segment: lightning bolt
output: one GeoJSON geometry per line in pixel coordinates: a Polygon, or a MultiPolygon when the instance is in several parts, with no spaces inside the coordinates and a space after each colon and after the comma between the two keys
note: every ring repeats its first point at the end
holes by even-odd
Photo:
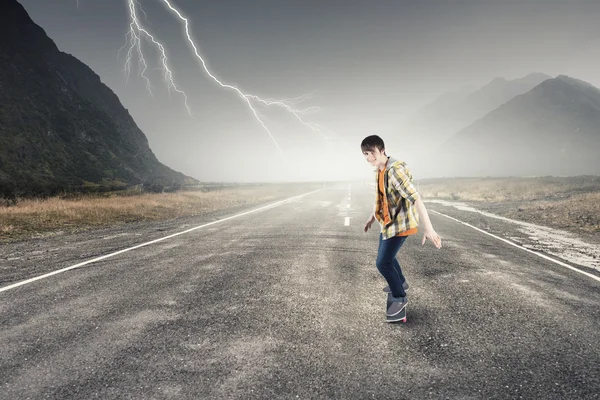
{"type": "Polygon", "coordinates": [[[148,67],[142,49],[142,37],[146,38],[157,48],[160,55],[160,61],[162,65],[163,78],[167,85],[170,94],[172,89],[183,96],[186,109],[189,115],[193,118],[188,102],[188,98],[185,92],[178,88],[169,65],[168,60],[164,46],[158,41],[140,24],[137,14],[137,7],[141,10],[146,18],[146,14],[137,0],[127,0],[130,16],[129,32],[126,35],[126,43],[118,50],[117,58],[123,49],[129,44],[126,61],[125,62],[124,71],[127,77],[127,83],[131,70],[133,52],[136,51],[138,58],[138,68],[140,75],[146,82],[146,88],[152,96],[152,88],[150,80],[145,74],[148,67]]]}
{"type": "MultiPolygon", "coordinates": [[[[189,29],[189,21],[182,15],[178,9],[174,8],[168,0],[163,0],[169,10],[176,14],[180,20],[184,22],[185,33],[188,41],[192,47],[195,55],[201,63],[202,66],[206,74],[214,81],[222,87],[233,90],[244,100],[258,122],[268,134],[281,154],[283,155],[283,152],[269,129],[259,115],[257,111],[253,106],[250,100],[253,99],[261,101],[267,105],[276,104],[285,106],[285,103],[276,101],[268,102],[257,96],[244,94],[241,90],[234,86],[224,83],[214,76],[207,67],[205,60],[201,56],[196,45],[191,37],[189,29]]],[[[301,120],[297,113],[295,116],[301,120]]]]}
{"type": "MultiPolygon", "coordinates": [[[[262,104],[266,106],[278,106],[283,108],[287,111],[294,115],[296,119],[316,133],[321,133],[313,125],[305,121],[300,115],[307,113],[307,110],[298,110],[293,107],[293,101],[287,102],[284,100],[264,99],[256,95],[245,93],[237,87],[223,82],[219,79],[209,70],[205,61],[199,53],[199,50],[191,36],[189,22],[187,18],[183,16],[181,12],[171,4],[170,0],[163,0],[163,2],[170,11],[178,17],[183,24],[186,37],[194,52],[194,54],[199,61],[205,73],[215,82],[223,88],[229,89],[237,93],[241,99],[245,102],[258,122],[268,134],[280,152],[283,153],[269,129],[259,115],[251,100],[262,104]]],[[[306,98],[305,94],[299,98],[306,98]]]]}
{"type": "MultiPolygon", "coordinates": [[[[269,98],[264,99],[257,95],[244,92],[236,86],[225,83],[215,76],[209,69],[204,59],[200,54],[197,46],[192,38],[189,21],[169,0],[162,0],[167,9],[178,18],[183,27],[187,40],[193,49],[193,52],[207,76],[221,87],[235,92],[246,104],[258,123],[267,133],[282,156],[283,152],[272,133],[267,126],[253,103],[268,107],[276,106],[282,108],[293,115],[299,122],[324,138],[326,137],[318,125],[305,121],[304,116],[313,112],[321,111],[320,107],[309,107],[301,110],[295,107],[312,96],[304,95],[294,98],[280,100],[269,98]]],[[[125,44],[118,50],[118,59],[122,50],[128,47],[125,64],[123,69],[128,81],[131,71],[134,52],[137,56],[139,74],[145,81],[148,92],[153,96],[151,81],[146,75],[148,66],[145,59],[142,46],[142,38],[146,39],[157,49],[160,56],[161,69],[170,94],[172,89],[183,96],[185,105],[189,115],[193,117],[188,104],[188,98],[184,91],[177,87],[169,63],[165,48],[140,22],[138,15],[138,9],[147,17],[138,0],[126,0],[129,10],[130,22],[125,44]]]]}

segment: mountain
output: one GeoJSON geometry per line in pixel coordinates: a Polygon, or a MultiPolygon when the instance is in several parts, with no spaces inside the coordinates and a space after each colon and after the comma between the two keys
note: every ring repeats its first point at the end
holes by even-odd
{"type": "Polygon", "coordinates": [[[583,175],[600,175],[600,89],[580,80],[560,75],[553,79],[546,80],[528,92],[514,98],[460,131],[442,145],[434,159],[439,175],[450,176],[519,176],[560,175],[564,176],[583,175]]]}
{"type": "Polygon", "coordinates": [[[35,193],[38,189],[51,187],[57,189],[94,184],[122,183],[127,185],[150,182],[168,185],[192,183],[196,181],[161,164],[151,150],[146,137],[116,96],[91,69],[74,57],[60,51],[44,30],[33,22],[23,7],[15,0],[1,0],[0,5],[0,184],[5,191],[7,187],[17,188],[21,193],[35,193]]]}
{"type": "Polygon", "coordinates": [[[457,132],[518,95],[525,93],[544,81],[552,77],[541,73],[532,73],[522,78],[513,80],[507,80],[503,78],[496,78],[477,90],[470,90],[466,88],[457,92],[445,94],[431,103],[423,107],[402,123],[401,131],[411,137],[414,141],[418,141],[420,146],[428,147],[437,145],[457,132]]]}

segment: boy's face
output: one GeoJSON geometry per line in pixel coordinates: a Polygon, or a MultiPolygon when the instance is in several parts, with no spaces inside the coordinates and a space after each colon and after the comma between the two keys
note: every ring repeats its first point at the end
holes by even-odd
{"type": "Polygon", "coordinates": [[[384,155],[385,150],[380,151],[376,146],[374,149],[368,150],[363,151],[363,154],[367,162],[369,162],[372,166],[376,167],[380,167],[387,163],[387,156],[384,155]]]}

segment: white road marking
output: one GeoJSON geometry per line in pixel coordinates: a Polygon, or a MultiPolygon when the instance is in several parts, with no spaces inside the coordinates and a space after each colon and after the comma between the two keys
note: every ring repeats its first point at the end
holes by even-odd
{"type": "MultiPolygon", "coordinates": [[[[487,218],[491,218],[506,222],[516,226],[517,230],[525,235],[531,241],[530,244],[521,243],[522,246],[541,252],[562,261],[569,262],[571,265],[576,264],[578,268],[587,267],[595,270],[600,273],[600,246],[587,242],[576,234],[559,229],[524,221],[519,219],[512,219],[481,210],[467,204],[458,202],[439,200],[428,200],[429,203],[436,203],[446,206],[452,207],[462,211],[479,214],[487,218]]],[[[513,236],[502,236],[518,244],[521,239],[513,236]]]]}
{"type": "Polygon", "coordinates": [[[472,228],[480,232],[495,238],[513,246],[531,253],[562,266],[585,275],[595,280],[600,281],[600,277],[594,275],[584,271],[578,269],[570,265],[554,259],[543,254],[519,245],[512,242],[508,240],[495,235],[476,227],[472,225],[447,215],[433,210],[431,212],[438,214],[453,220],[467,226],[472,228]]]}
{"type": "Polygon", "coordinates": [[[350,224],[350,217],[345,217],[345,226],[349,226],[350,224]]]}
{"type": "Polygon", "coordinates": [[[0,293],[38,280],[39,280],[89,264],[129,251],[152,244],[180,235],[199,229],[216,224],[239,217],[253,213],[276,207],[292,200],[307,196],[316,192],[323,190],[322,188],[300,195],[286,199],[252,210],[231,216],[186,230],[144,243],[125,249],[86,261],[58,270],[45,274],[22,281],[0,288],[0,293]]]}

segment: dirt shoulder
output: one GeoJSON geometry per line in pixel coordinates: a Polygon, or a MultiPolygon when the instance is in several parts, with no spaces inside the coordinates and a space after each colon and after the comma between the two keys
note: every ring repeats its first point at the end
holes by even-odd
{"type": "Polygon", "coordinates": [[[521,178],[488,178],[424,180],[419,183],[419,189],[426,200],[444,200],[465,203],[477,209],[504,217],[563,230],[588,237],[600,237],[600,176],[583,176],[581,177],[543,177],[521,178]]]}
{"type": "Polygon", "coordinates": [[[600,272],[600,192],[599,177],[575,178],[505,178],[483,179],[459,179],[437,180],[433,182],[419,182],[419,188],[429,210],[453,218],[521,246],[577,267],[598,276],[600,272]]]}

